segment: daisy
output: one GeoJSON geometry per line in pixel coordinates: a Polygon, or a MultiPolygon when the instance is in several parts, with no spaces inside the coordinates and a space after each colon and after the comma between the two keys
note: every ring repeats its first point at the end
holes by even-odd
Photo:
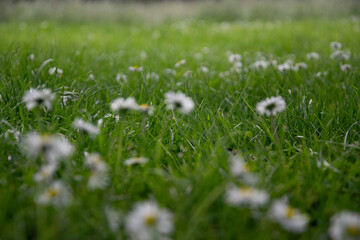
{"type": "Polygon", "coordinates": [[[103,189],[107,186],[109,181],[108,170],[108,166],[98,153],[93,153],[91,154],[87,154],[85,157],[85,162],[87,166],[91,169],[91,174],[88,180],[88,187],[90,190],[99,189],[103,189]]]}
{"type": "Polygon", "coordinates": [[[276,96],[278,97],[273,97],[267,98],[264,100],[258,103],[257,102],[256,108],[257,112],[261,115],[265,114],[268,116],[272,115],[274,116],[278,113],[283,111],[286,109],[286,105],[285,100],[280,96],[276,96]]]}
{"type": "Polygon", "coordinates": [[[329,229],[329,236],[334,240],[356,240],[360,239],[360,214],[345,210],[334,215],[331,219],[331,225],[329,229]]]}
{"type": "Polygon", "coordinates": [[[191,70],[187,70],[189,71],[184,72],[183,76],[187,78],[190,77],[191,77],[193,72],[191,70]]]}
{"type": "Polygon", "coordinates": [[[280,224],[283,228],[289,231],[296,233],[301,233],[305,231],[306,231],[308,222],[309,220],[308,216],[306,214],[302,214],[299,210],[294,208],[289,205],[287,200],[288,199],[284,198],[282,199],[278,199],[274,201],[268,213],[269,218],[273,221],[280,224]]]}
{"type": "Polygon", "coordinates": [[[269,62],[262,60],[258,61],[257,61],[252,64],[252,67],[256,69],[266,69],[270,64],[269,62]]]}
{"type": "Polygon", "coordinates": [[[49,69],[49,74],[51,75],[55,75],[53,74],[57,73],[57,75],[62,75],[63,74],[63,70],[59,68],[55,67],[49,69]]]}
{"type": "Polygon", "coordinates": [[[240,61],[242,58],[242,56],[238,54],[230,54],[228,57],[228,61],[231,63],[235,63],[240,61]]]}
{"type": "Polygon", "coordinates": [[[154,107],[150,105],[146,104],[140,104],[138,108],[140,112],[150,115],[153,115],[154,109],[154,107]]]}
{"type": "Polygon", "coordinates": [[[152,80],[158,81],[160,77],[159,74],[158,74],[155,72],[150,72],[152,73],[147,73],[146,75],[146,79],[149,80],[151,79],[152,80]]]}
{"type": "Polygon", "coordinates": [[[34,175],[34,181],[37,182],[45,182],[51,180],[53,176],[57,169],[57,165],[55,162],[51,162],[46,165],[41,167],[41,169],[35,174],[34,175]]]}
{"type": "Polygon", "coordinates": [[[161,239],[166,237],[170,235],[174,230],[173,221],[173,217],[172,213],[165,209],[161,209],[155,202],[151,201],[147,201],[145,202],[137,203],[132,211],[128,215],[126,219],[125,228],[127,232],[131,239],[144,240],[161,239]]]}
{"type": "Polygon", "coordinates": [[[314,52],[311,52],[306,55],[306,56],[308,60],[316,60],[320,58],[320,55],[318,53],[314,52]]]}
{"type": "Polygon", "coordinates": [[[46,134],[41,135],[35,132],[34,133],[30,133],[26,135],[23,141],[23,146],[26,151],[28,156],[32,158],[36,158],[41,155],[45,157],[46,160],[51,161],[56,161],[62,158],[67,157],[72,154],[73,148],[71,144],[64,138],[60,136],[54,136],[46,134]]]}
{"type": "Polygon", "coordinates": [[[132,66],[130,66],[129,69],[129,71],[140,72],[144,71],[143,70],[143,67],[136,65],[132,66]]]}
{"type": "Polygon", "coordinates": [[[22,101],[26,104],[26,109],[31,110],[36,107],[44,107],[47,109],[51,110],[52,108],[52,101],[54,100],[55,96],[49,89],[42,89],[40,90],[32,88],[30,90],[26,91],[22,101]]]}
{"type": "Polygon", "coordinates": [[[128,80],[128,78],[125,74],[119,73],[116,75],[116,81],[120,83],[123,82],[127,82],[128,80]]]}
{"type": "Polygon", "coordinates": [[[175,67],[179,67],[185,64],[187,62],[185,61],[187,60],[183,59],[179,61],[175,64],[175,67]]]}
{"type": "Polygon", "coordinates": [[[338,51],[333,52],[330,57],[333,59],[342,60],[346,60],[346,61],[350,59],[350,54],[348,54],[340,50],[336,50],[338,51]]]}
{"type": "Polygon", "coordinates": [[[166,75],[171,75],[175,76],[176,74],[176,70],[175,70],[168,68],[169,69],[165,69],[164,72],[166,75]]]}
{"type": "Polygon", "coordinates": [[[199,68],[199,72],[200,71],[204,73],[207,73],[209,71],[207,67],[203,66],[199,68]]]}
{"type": "Polygon", "coordinates": [[[100,132],[100,128],[92,124],[86,122],[81,119],[76,119],[73,124],[73,128],[77,129],[88,134],[93,137],[97,136],[100,132]]]}
{"type": "Polygon", "coordinates": [[[54,182],[43,192],[35,199],[38,204],[43,205],[52,205],[58,207],[66,206],[70,204],[72,199],[72,196],[70,190],[67,186],[64,185],[62,181],[59,180],[54,182]]]}
{"type": "Polygon", "coordinates": [[[340,65],[340,67],[341,71],[346,72],[347,72],[352,69],[352,66],[349,64],[342,64],[344,65],[340,65]]]}
{"type": "Polygon", "coordinates": [[[235,206],[242,206],[244,205],[252,207],[258,207],[263,205],[267,203],[269,198],[268,194],[265,191],[256,189],[251,187],[243,186],[244,187],[239,187],[235,185],[232,185],[227,188],[225,197],[225,201],[230,205],[235,206]]]}
{"type": "Polygon", "coordinates": [[[296,71],[300,70],[301,69],[307,69],[308,68],[307,64],[303,62],[298,62],[300,63],[296,63],[294,67],[292,69],[296,71]]]}
{"type": "Polygon", "coordinates": [[[115,112],[118,111],[124,111],[124,112],[132,110],[138,110],[138,104],[137,104],[135,99],[131,97],[125,99],[125,98],[120,97],[112,101],[110,105],[111,110],[115,112]]]}
{"type": "Polygon", "coordinates": [[[330,43],[330,47],[333,49],[341,49],[342,48],[342,44],[338,42],[334,42],[336,41],[330,43]]]}
{"type": "Polygon", "coordinates": [[[242,69],[242,63],[240,62],[235,62],[233,65],[233,66],[230,71],[240,73],[242,69]]]}
{"type": "Polygon", "coordinates": [[[229,161],[229,165],[231,173],[236,177],[241,178],[245,182],[249,184],[252,184],[257,182],[257,177],[251,170],[247,162],[241,157],[237,155],[236,156],[232,156],[229,161]]]}
{"type": "Polygon", "coordinates": [[[292,70],[292,66],[290,62],[285,62],[285,63],[278,65],[278,69],[280,72],[284,72],[287,71],[292,70]]]}
{"type": "Polygon", "coordinates": [[[91,169],[97,171],[108,171],[108,167],[106,163],[100,155],[101,154],[96,153],[92,153],[90,154],[86,154],[85,157],[85,164],[91,169]]]}
{"type": "Polygon", "coordinates": [[[148,162],[148,158],[142,157],[133,157],[135,158],[131,158],[124,161],[124,164],[129,166],[130,165],[140,164],[144,164],[148,162]]]}
{"type": "Polygon", "coordinates": [[[181,92],[176,92],[178,93],[172,92],[167,92],[165,95],[165,102],[169,110],[178,110],[180,113],[187,114],[191,113],[194,107],[194,103],[191,98],[187,96],[181,92]]]}

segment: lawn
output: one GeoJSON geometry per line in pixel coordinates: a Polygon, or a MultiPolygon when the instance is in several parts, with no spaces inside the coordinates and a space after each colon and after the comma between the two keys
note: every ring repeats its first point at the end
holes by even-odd
{"type": "MultiPolygon", "coordinates": [[[[129,216],[136,211],[136,204],[149,200],[168,211],[168,220],[163,235],[176,239],[328,239],[332,216],[344,210],[360,213],[360,47],[360,19],[351,17],[334,20],[318,19],[220,22],[192,20],[152,24],[101,22],[89,24],[53,21],[5,21],[0,27],[0,239],[124,239],[131,236],[129,216]],[[35,177],[40,168],[50,162],[47,149],[36,149],[36,138],[31,138],[36,132],[61,139],[54,149],[65,142],[73,147],[70,155],[56,162],[56,167],[46,179],[40,180],[35,177]],[[299,231],[274,218],[271,209],[278,199],[287,200],[299,216],[306,218],[305,225],[299,231]],[[235,185],[265,191],[268,197],[264,203],[254,207],[252,198],[236,203],[229,201],[229,188],[235,185]],[[24,98],[29,88],[48,89],[54,94],[49,108],[29,107],[24,98]],[[286,109],[272,116],[262,115],[256,107],[259,102],[273,96],[281,96],[286,103],[286,109]],[[167,92],[183,92],[195,105],[186,113],[169,108],[165,97],[167,92]],[[119,110],[110,103],[120,97],[133,97],[138,104],[148,104],[154,107],[152,115],[136,110],[119,110]],[[101,156],[105,175],[100,184],[91,185],[89,181],[97,170],[89,161],[89,156],[101,156]],[[67,191],[62,200],[55,196],[39,200],[53,183],[61,183],[67,191]],[[78,130],[74,123],[77,118],[94,125],[95,132],[78,130]],[[247,173],[237,174],[233,161],[246,162],[247,173]],[[335,51],[342,51],[349,59],[330,58],[335,51]],[[139,164],[131,164],[127,160],[136,157],[147,157],[147,162],[135,159],[139,164]],[[341,50],[334,50],[329,44],[335,41],[342,44],[341,50]],[[307,59],[309,52],[319,53],[319,59],[307,59]],[[268,66],[264,69],[254,66],[255,62],[260,60],[268,66]],[[257,181],[246,179],[251,174],[257,181]]],[[[360,223],[344,234],[353,234],[353,239],[360,239],[360,223]]]]}

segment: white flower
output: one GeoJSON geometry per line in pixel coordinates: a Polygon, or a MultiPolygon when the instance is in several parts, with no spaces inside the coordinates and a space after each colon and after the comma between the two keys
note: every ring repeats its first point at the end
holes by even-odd
{"type": "Polygon", "coordinates": [[[278,65],[278,69],[280,72],[284,72],[287,71],[292,70],[292,66],[290,62],[285,62],[285,63],[278,65]]]}
{"type": "Polygon", "coordinates": [[[342,60],[349,60],[350,58],[350,54],[344,52],[340,50],[336,50],[338,51],[333,52],[330,57],[333,59],[342,60]]]}
{"type": "Polygon", "coordinates": [[[203,66],[199,68],[200,71],[204,73],[207,73],[209,71],[207,67],[203,66]]]}
{"type": "Polygon", "coordinates": [[[168,68],[164,70],[164,73],[168,75],[172,75],[175,76],[176,74],[176,70],[175,70],[168,68]]]}
{"type": "Polygon", "coordinates": [[[219,74],[219,78],[224,78],[229,76],[230,75],[229,71],[224,71],[226,72],[220,72],[219,74]]]}
{"type": "Polygon", "coordinates": [[[167,92],[165,95],[165,102],[167,106],[168,109],[173,110],[178,110],[180,113],[187,114],[191,113],[194,107],[194,103],[191,98],[187,96],[181,92],[176,92],[178,93],[172,92],[167,92]]]}
{"type": "Polygon", "coordinates": [[[53,67],[49,69],[49,74],[52,75],[56,73],[58,74],[56,75],[62,75],[63,74],[63,70],[56,67],[53,67]]]}
{"type": "Polygon", "coordinates": [[[35,59],[35,55],[34,54],[30,54],[28,57],[29,60],[33,61],[35,59]]]}
{"type": "Polygon", "coordinates": [[[120,226],[121,220],[120,215],[121,217],[121,213],[120,211],[113,208],[113,207],[108,206],[106,207],[105,208],[105,214],[107,221],[109,225],[110,230],[114,233],[118,231],[120,226]]]}
{"type": "Polygon", "coordinates": [[[242,63],[240,62],[236,62],[232,65],[234,66],[230,69],[230,71],[240,73],[242,68],[242,63]]]}
{"type": "Polygon", "coordinates": [[[268,217],[273,221],[278,223],[285,229],[292,232],[297,233],[301,233],[305,231],[306,231],[309,219],[307,215],[302,213],[298,210],[290,206],[289,206],[288,202],[286,198],[282,198],[284,199],[278,199],[274,201],[268,213],[268,217]]]}
{"type": "Polygon", "coordinates": [[[179,67],[185,64],[187,62],[185,61],[187,60],[183,59],[179,61],[175,64],[175,67],[179,67]]]}
{"type": "Polygon", "coordinates": [[[43,205],[52,205],[58,207],[66,206],[70,204],[72,199],[72,196],[69,188],[63,184],[60,180],[53,182],[50,186],[35,199],[38,204],[43,205]]]}
{"type": "Polygon", "coordinates": [[[148,80],[152,79],[150,80],[155,80],[155,81],[159,80],[160,77],[159,74],[158,74],[155,72],[150,72],[152,73],[147,73],[146,76],[147,81],[148,80]]]}
{"type": "Polygon", "coordinates": [[[73,124],[73,128],[77,129],[86,133],[93,137],[98,135],[100,132],[100,128],[92,124],[86,122],[81,119],[76,119],[73,124]]]}
{"type": "Polygon", "coordinates": [[[241,55],[237,54],[230,54],[228,57],[228,59],[230,63],[234,63],[238,62],[242,59],[241,55]]]}
{"type": "Polygon", "coordinates": [[[356,240],[360,239],[360,214],[345,210],[334,215],[331,219],[331,225],[329,229],[329,236],[334,240],[356,240]]]}
{"type": "Polygon", "coordinates": [[[87,166],[91,169],[91,174],[88,180],[88,187],[90,190],[97,189],[103,189],[107,186],[109,181],[108,170],[108,166],[98,153],[93,153],[91,154],[87,154],[85,158],[85,162],[87,166]]]}
{"type": "Polygon", "coordinates": [[[306,56],[308,60],[316,60],[320,58],[320,55],[318,53],[314,52],[311,52],[306,55],[306,56]]]}
{"type": "Polygon", "coordinates": [[[148,158],[142,157],[133,157],[135,158],[131,158],[124,161],[124,164],[127,165],[143,164],[144,164],[148,162],[148,158]]]}
{"type": "Polygon", "coordinates": [[[225,201],[229,204],[233,206],[240,206],[244,205],[252,207],[258,207],[263,205],[267,203],[269,198],[268,194],[265,191],[256,189],[251,187],[243,186],[245,187],[239,187],[235,185],[232,185],[227,188],[225,197],[225,201]]]}
{"type": "Polygon", "coordinates": [[[137,203],[135,207],[129,214],[126,219],[125,228],[131,239],[142,240],[147,240],[160,239],[168,236],[174,231],[173,220],[173,215],[169,211],[165,209],[161,209],[155,202],[149,201],[137,203]]]}
{"type": "Polygon", "coordinates": [[[336,41],[330,43],[330,47],[333,49],[341,49],[342,48],[342,44],[338,42],[334,42],[336,41]]]}
{"type": "Polygon", "coordinates": [[[297,71],[301,69],[307,69],[308,68],[307,64],[303,62],[298,62],[300,63],[296,63],[294,67],[291,68],[296,71],[297,71]]]}
{"type": "Polygon", "coordinates": [[[154,107],[150,105],[146,104],[140,104],[138,107],[139,111],[146,114],[151,115],[153,115],[154,109],[154,107]]]}
{"type": "Polygon", "coordinates": [[[138,104],[137,104],[135,99],[131,97],[125,99],[125,98],[120,97],[112,101],[110,105],[111,110],[115,112],[116,111],[125,111],[134,110],[138,110],[138,104]]]}
{"type": "Polygon", "coordinates": [[[143,71],[143,67],[136,65],[132,66],[130,66],[129,68],[129,72],[130,71],[140,72],[143,71]]]}
{"type": "Polygon", "coordinates": [[[53,93],[48,89],[44,89],[40,90],[31,88],[30,90],[26,91],[22,101],[26,104],[26,108],[29,110],[33,110],[32,109],[39,106],[44,107],[50,110],[52,109],[52,101],[53,101],[55,97],[53,93]]]}
{"type": "Polygon", "coordinates": [[[46,160],[51,161],[56,161],[62,158],[67,157],[72,154],[73,148],[71,144],[64,138],[60,136],[54,136],[46,134],[40,135],[34,132],[35,133],[30,133],[26,135],[23,141],[23,146],[27,153],[29,157],[34,158],[38,157],[40,155],[44,156],[46,160]]]}
{"type": "Polygon", "coordinates": [[[267,98],[264,100],[258,103],[257,102],[256,108],[257,112],[262,115],[265,114],[268,116],[272,115],[276,115],[276,114],[285,110],[286,109],[286,105],[285,100],[280,96],[276,96],[278,97],[273,97],[267,98]]]}
{"type": "Polygon", "coordinates": [[[125,74],[119,73],[116,75],[116,81],[120,83],[121,82],[127,82],[128,80],[128,78],[125,74]]]}
{"type": "Polygon", "coordinates": [[[184,72],[183,76],[186,77],[191,77],[192,73],[194,73],[190,70],[189,70],[185,72],[184,72]]]}
{"type": "Polygon", "coordinates": [[[258,61],[257,61],[252,64],[252,67],[256,69],[266,69],[270,64],[269,62],[262,60],[258,61]]]}
{"type": "Polygon", "coordinates": [[[248,184],[252,184],[257,182],[257,177],[251,170],[247,162],[241,157],[237,155],[236,156],[232,156],[229,160],[229,162],[230,172],[236,177],[241,178],[244,182],[248,184]]]}
{"type": "Polygon", "coordinates": [[[349,64],[342,64],[344,65],[340,65],[340,67],[341,71],[346,72],[352,69],[352,66],[349,64]]]}
{"type": "Polygon", "coordinates": [[[34,181],[37,182],[44,182],[48,181],[52,179],[54,173],[55,173],[57,169],[57,165],[55,162],[51,162],[46,165],[41,167],[41,169],[35,174],[34,175],[34,181]]]}

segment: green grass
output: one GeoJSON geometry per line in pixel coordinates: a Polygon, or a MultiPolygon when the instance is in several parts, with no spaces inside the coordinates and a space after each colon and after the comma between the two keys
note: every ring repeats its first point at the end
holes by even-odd
{"type": "Polygon", "coordinates": [[[136,202],[152,198],[174,213],[176,230],[172,237],[177,239],[326,239],[330,216],[343,209],[360,212],[360,123],[359,54],[360,20],[338,19],[271,22],[240,22],[225,24],[200,21],[162,24],[154,26],[142,24],[128,26],[112,23],[77,24],[73,23],[5,22],[0,25],[0,146],[0,239],[118,239],[126,237],[122,226],[116,234],[110,232],[103,209],[108,205],[120,210],[124,217],[136,202]],[[268,191],[272,200],[287,195],[291,204],[310,216],[309,230],[302,234],[289,233],[265,218],[267,206],[260,210],[257,217],[253,217],[250,209],[230,207],[223,201],[226,184],[235,181],[229,172],[227,148],[242,152],[260,178],[259,187],[268,191]],[[58,209],[36,205],[34,198],[38,187],[32,176],[42,164],[27,159],[21,149],[21,144],[9,130],[17,130],[23,135],[38,129],[42,123],[46,132],[64,134],[77,149],[55,176],[71,186],[74,200],[69,207],[58,209]],[[140,103],[152,103],[156,108],[153,116],[145,117],[137,112],[121,117],[119,124],[106,118],[100,135],[94,140],[71,129],[73,120],[79,116],[92,123],[110,113],[109,103],[118,96],[133,97],[140,103]],[[231,65],[227,60],[226,51],[242,54],[244,68],[255,62],[257,51],[281,63],[292,57],[296,62],[305,61],[310,68],[283,74],[271,67],[264,71],[249,70],[241,73],[232,73],[228,79],[219,79],[218,74],[230,69],[231,65]],[[99,152],[110,166],[111,184],[104,190],[89,191],[86,186],[89,171],[83,164],[83,152],[99,152]],[[53,111],[44,112],[40,120],[21,103],[25,90],[42,85],[57,93],[53,111]],[[272,139],[270,119],[255,114],[256,103],[267,97],[281,95],[287,103],[287,109],[275,118],[279,143],[278,148],[272,139]],[[184,92],[193,99],[197,106],[191,115],[172,114],[164,105],[164,93],[171,90],[184,92]],[[331,51],[329,43],[337,40],[352,53],[349,62],[354,69],[347,73],[340,71],[339,62],[330,58],[331,51]],[[127,167],[120,163],[133,155],[149,157],[149,163],[143,166],[127,167]],[[78,93],[79,99],[64,106],[59,99],[65,86],[78,93]],[[176,70],[174,78],[162,72],[167,68],[172,68],[179,59],[186,59],[187,63],[176,70]],[[53,65],[64,70],[63,77],[50,76],[48,71],[53,65]],[[322,56],[318,61],[306,60],[306,52],[316,51],[322,56]],[[335,172],[328,168],[318,168],[317,161],[327,161],[340,171],[335,172]],[[128,83],[120,85],[115,79],[120,71],[129,77],[128,83]],[[144,73],[129,72],[128,67],[137,64],[144,67],[144,73]],[[158,72],[160,80],[146,80],[145,75],[149,72],[158,72]],[[43,62],[54,58],[37,76],[36,71],[43,62]],[[198,71],[199,66],[206,66],[210,71],[206,74],[198,71]],[[321,79],[314,75],[327,70],[328,75],[321,79]],[[193,70],[192,78],[182,77],[187,70],[193,70]],[[139,57],[142,50],[148,54],[146,60],[139,57]],[[203,57],[200,61],[193,56],[201,52],[203,57]],[[33,61],[27,59],[30,54],[36,55],[33,61]],[[89,79],[90,72],[95,75],[95,79],[89,79]],[[204,46],[210,50],[204,54],[204,46]]]}

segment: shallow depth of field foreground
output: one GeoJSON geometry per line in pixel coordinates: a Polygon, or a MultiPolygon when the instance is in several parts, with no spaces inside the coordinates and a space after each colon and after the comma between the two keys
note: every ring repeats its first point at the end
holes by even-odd
{"type": "Polygon", "coordinates": [[[1,21],[0,28],[0,239],[132,239],[143,240],[166,239],[247,239],[256,240],[279,239],[310,239],[353,240],[360,239],[360,19],[355,15],[271,19],[222,21],[192,17],[180,20],[128,23],[111,20],[106,21],[43,19],[24,19],[16,14],[1,21]]]}

